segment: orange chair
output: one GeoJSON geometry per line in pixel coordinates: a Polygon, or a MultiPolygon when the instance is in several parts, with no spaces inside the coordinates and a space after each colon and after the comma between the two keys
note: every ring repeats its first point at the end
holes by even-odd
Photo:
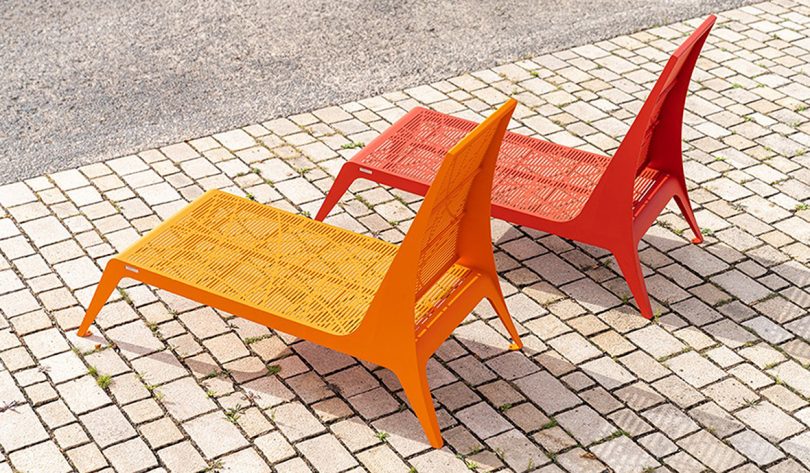
{"type": "Polygon", "coordinates": [[[251,320],[391,369],[399,380],[433,447],[439,448],[443,444],[426,376],[426,361],[479,302],[488,298],[513,340],[512,350],[523,346],[506,308],[498,281],[490,239],[490,197],[497,153],[516,103],[512,99],[449,150],[406,237],[400,247],[219,191],[209,191],[108,262],[78,333],[85,337],[91,324],[122,277],[132,278],[251,320]]]}
{"type": "MultiPolygon", "coordinates": [[[[649,319],[653,315],[638,256],[638,243],[671,198],[675,199],[695,236],[693,242],[702,243],[702,236],[691,209],[683,172],[681,149],[681,133],[683,109],[692,71],[716,17],[710,16],[673,54],[613,158],[574,149],[509,132],[504,136],[494,180],[492,215],[510,222],[541,230],[609,250],[613,253],[643,315],[649,319]]],[[[316,217],[322,221],[355,179],[362,178],[424,196],[445,151],[473,127],[475,123],[416,107],[368,145],[343,166],[316,217]]]]}

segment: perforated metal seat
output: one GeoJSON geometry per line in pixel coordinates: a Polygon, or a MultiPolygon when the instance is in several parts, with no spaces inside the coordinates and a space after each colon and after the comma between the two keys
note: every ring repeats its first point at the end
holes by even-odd
{"type": "MultiPolygon", "coordinates": [[[[226,297],[319,330],[338,335],[350,333],[359,326],[399,247],[387,242],[328,225],[220,191],[210,191],[117,257],[125,263],[226,297]]],[[[440,307],[440,302],[472,273],[469,269],[456,264],[417,303],[415,314],[416,329],[440,307]]]]}
{"type": "MultiPolygon", "coordinates": [[[[576,149],[510,132],[506,132],[497,163],[492,195],[492,204],[525,212],[552,221],[569,221],[580,213],[611,161],[610,157],[576,149]]],[[[387,132],[384,138],[371,144],[352,161],[363,170],[388,172],[427,185],[431,183],[447,151],[478,124],[474,122],[420,107],[416,107],[387,132]]],[[[634,208],[665,174],[648,167],[636,176],[633,199],[634,208]]]]}

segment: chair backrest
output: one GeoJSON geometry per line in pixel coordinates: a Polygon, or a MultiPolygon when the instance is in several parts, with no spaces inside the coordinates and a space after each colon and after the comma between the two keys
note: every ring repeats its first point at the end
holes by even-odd
{"type": "Polygon", "coordinates": [[[617,153],[625,159],[636,156],[635,169],[637,175],[649,165],[658,169],[670,171],[680,169],[681,134],[684,105],[692,73],[703,45],[717,18],[711,14],[676,50],[672,55],[625,137],[617,153]],[[677,160],[678,167],[673,165],[673,160],[677,160]]]}
{"type": "MultiPolygon", "coordinates": [[[[418,259],[416,265],[416,278],[415,299],[419,298],[451,267],[463,256],[463,236],[468,229],[467,219],[484,216],[489,223],[490,205],[482,206],[481,202],[490,202],[495,163],[503,137],[516,104],[515,100],[510,100],[501,107],[453,147],[447,154],[403,243],[403,248],[413,247],[418,248],[418,259]]],[[[466,235],[486,242],[491,251],[490,233],[488,227],[485,234],[466,235]]]]}
{"type": "MultiPolygon", "coordinates": [[[[491,195],[495,164],[503,137],[517,102],[510,99],[448,151],[424,200],[383,281],[372,305],[387,313],[401,310],[408,314],[398,321],[413,328],[415,304],[453,265],[460,262],[473,265],[478,261],[493,260],[490,227],[491,195]]],[[[393,324],[397,322],[389,318],[384,323],[393,324]]]]}

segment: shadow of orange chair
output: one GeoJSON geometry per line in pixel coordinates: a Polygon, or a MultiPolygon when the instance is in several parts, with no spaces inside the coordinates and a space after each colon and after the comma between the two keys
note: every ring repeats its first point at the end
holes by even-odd
{"type": "MultiPolygon", "coordinates": [[[[689,202],[682,164],[681,145],[682,116],[691,75],[702,47],[715,21],[713,14],[674,52],[613,158],[567,147],[509,132],[504,137],[494,179],[492,215],[501,219],[609,250],[613,253],[643,316],[651,318],[653,314],[639,261],[638,243],[673,196],[695,236],[693,242],[700,243],[703,239],[689,202]]],[[[324,219],[355,179],[362,178],[420,195],[425,195],[444,154],[460,137],[475,127],[475,123],[422,108],[415,108],[344,164],[315,219],[324,219]]]]}
{"type": "Polygon", "coordinates": [[[490,207],[492,182],[499,146],[517,102],[510,100],[448,151],[432,185],[401,246],[391,244],[219,191],[209,191],[108,262],[78,333],[81,337],[88,334],[88,329],[122,277],[132,278],[393,370],[399,380],[433,447],[441,447],[442,440],[426,376],[426,361],[479,302],[488,298],[513,340],[513,350],[522,346],[506,307],[497,277],[490,237],[490,207]]]}

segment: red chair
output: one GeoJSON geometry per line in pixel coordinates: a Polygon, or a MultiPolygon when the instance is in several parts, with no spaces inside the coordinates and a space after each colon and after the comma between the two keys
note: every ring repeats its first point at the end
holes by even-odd
{"type": "MultiPolygon", "coordinates": [[[[650,319],[653,315],[639,260],[637,244],[673,196],[694,234],[693,243],[702,243],[703,238],[692,211],[684,178],[681,149],[682,116],[691,75],[702,47],[716,19],[713,14],[674,52],[614,156],[610,157],[578,150],[509,132],[504,138],[497,164],[492,196],[492,216],[515,223],[609,250],[613,253],[643,316],[650,319]]],[[[475,126],[473,122],[417,107],[404,116],[343,166],[316,217],[322,221],[356,178],[362,178],[424,196],[446,152],[475,126]]]]}

